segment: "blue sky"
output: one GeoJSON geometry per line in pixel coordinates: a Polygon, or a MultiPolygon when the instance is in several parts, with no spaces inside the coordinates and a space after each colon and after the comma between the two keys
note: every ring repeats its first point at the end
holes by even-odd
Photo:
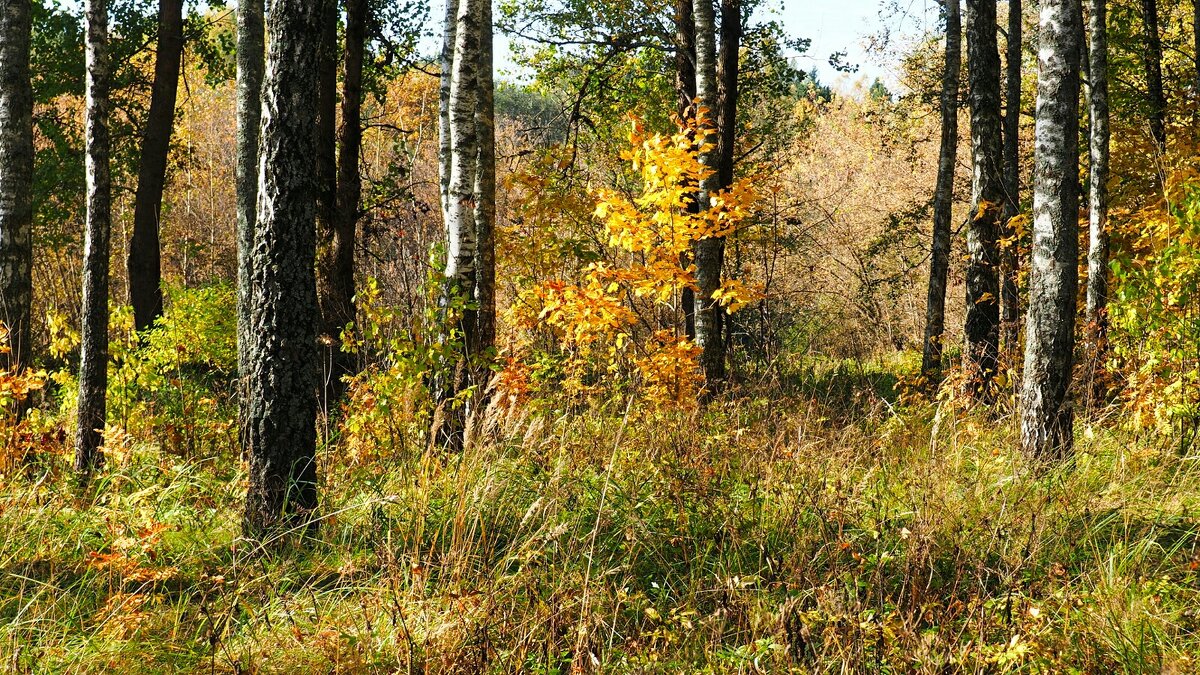
{"type": "MultiPolygon", "coordinates": [[[[862,79],[869,83],[879,76],[895,91],[898,81],[887,64],[887,57],[869,53],[867,46],[869,37],[891,29],[893,35],[910,35],[932,27],[926,23],[937,15],[926,11],[937,5],[933,0],[766,0],[756,17],[760,20],[774,19],[780,21],[789,35],[809,39],[813,42],[807,54],[797,55],[793,64],[806,72],[816,67],[823,81],[840,89],[849,88],[862,79]],[[829,64],[829,55],[843,51],[847,52],[847,62],[857,65],[860,69],[854,74],[837,73],[829,64]],[[883,12],[886,7],[895,8],[883,12]]],[[[512,76],[512,66],[507,54],[507,40],[501,35],[497,35],[497,65],[512,76]]]]}
{"type": "Polygon", "coordinates": [[[761,18],[774,18],[780,21],[791,36],[812,39],[812,44],[808,53],[797,58],[794,64],[806,71],[816,66],[822,79],[831,84],[848,86],[858,79],[872,81],[879,76],[893,89],[897,81],[886,56],[867,52],[868,38],[890,31],[892,36],[902,39],[933,27],[930,22],[936,20],[936,13],[929,11],[937,5],[931,0],[768,0],[765,10],[761,11],[761,18]],[[828,65],[830,54],[841,51],[848,52],[848,61],[859,66],[859,71],[852,75],[842,75],[828,65]]]}

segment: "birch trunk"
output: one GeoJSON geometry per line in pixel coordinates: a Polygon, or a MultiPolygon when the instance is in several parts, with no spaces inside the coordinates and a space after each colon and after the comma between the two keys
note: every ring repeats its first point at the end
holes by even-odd
{"type": "Polygon", "coordinates": [[[967,0],[967,37],[973,171],[973,199],[967,234],[969,258],[967,273],[966,359],[971,394],[988,402],[994,396],[993,383],[997,370],[1000,314],[999,253],[999,221],[1005,199],[1001,131],[1000,61],[997,46],[996,0],[967,0]]]}
{"type": "Polygon", "coordinates": [[[934,196],[933,229],[931,248],[931,266],[927,298],[927,306],[922,367],[922,373],[931,383],[940,380],[943,348],[946,290],[951,246],[953,193],[958,141],[958,99],[960,87],[961,57],[961,20],[959,0],[943,0],[946,25],[945,61],[940,107],[942,126],[937,179],[934,196]]]}
{"type": "Polygon", "coordinates": [[[315,459],[318,374],[317,323],[318,310],[314,267],[315,249],[315,195],[317,184],[311,167],[316,145],[313,130],[317,120],[313,93],[317,86],[324,3],[307,0],[274,0],[268,23],[268,50],[263,99],[258,213],[253,245],[250,364],[250,399],[244,450],[249,459],[249,481],[243,525],[246,536],[259,539],[287,528],[316,525],[309,516],[317,508],[317,481],[315,459]]]}
{"type": "Polygon", "coordinates": [[[108,353],[108,326],[109,266],[111,219],[111,181],[110,164],[111,144],[109,126],[110,103],[109,98],[110,76],[108,52],[108,14],[105,0],[87,0],[85,6],[86,98],[85,162],[87,199],[81,320],[80,368],[75,445],[75,468],[84,482],[102,460],[100,450],[106,418],[106,396],[108,353]]]}
{"type": "Polygon", "coordinates": [[[171,139],[173,134],[175,110],[183,47],[183,0],[160,0],[154,78],[150,105],[145,126],[135,199],[133,229],[127,256],[127,268],[129,301],[133,308],[135,327],[139,332],[150,328],[163,311],[160,238],[161,211],[171,139]]]}
{"type": "Polygon", "coordinates": [[[449,194],[452,151],[451,130],[451,84],[454,78],[454,58],[459,5],[462,0],[446,0],[444,10],[443,42],[440,59],[439,108],[439,174],[441,205],[444,220],[449,217],[449,194]]]}
{"type": "Polygon", "coordinates": [[[1020,158],[1019,153],[1020,119],[1022,103],[1022,65],[1023,9],[1021,0],[1008,0],[1008,24],[1006,50],[1006,106],[1004,120],[1003,148],[1005,176],[1005,198],[1002,222],[1004,244],[1001,248],[1002,275],[1001,280],[1001,343],[1008,361],[1014,361],[1020,350],[1019,338],[1020,320],[1018,279],[1019,271],[1019,247],[1016,230],[1011,221],[1020,213],[1020,158]]]}
{"type": "MultiPolygon", "coordinates": [[[[476,352],[481,357],[494,346],[496,329],[495,266],[496,168],[496,148],[495,125],[492,0],[480,0],[480,36],[476,123],[478,135],[479,152],[475,186],[476,260],[477,279],[474,299],[478,307],[476,352]]],[[[489,371],[485,368],[477,368],[481,387],[487,383],[482,380],[489,371]]]]}
{"type": "Polygon", "coordinates": [[[1030,309],[1028,319],[1021,420],[1023,449],[1031,456],[1044,460],[1068,457],[1072,447],[1072,409],[1068,396],[1073,360],[1076,297],[1078,286],[1078,164],[1080,61],[1083,42],[1082,12],[1079,0],[1042,0],[1040,11],[1039,80],[1036,119],[1033,244],[1030,278],[1030,309]]]}
{"type": "Polygon", "coordinates": [[[238,289],[237,296],[238,330],[239,418],[245,420],[247,416],[249,361],[249,347],[252,338],[250,309],[252,294],[252,279],[251,256],[257,213],[259,140],[262,104],[262,85],[264,66],[264,13],[263,0],[237,0],[237,153],[236,176],[237,206],[237,253],[238,289]]]}
{"type": "Polygon", "coordinates": [[[478,0],[460,0],[454,28],[454,46],[448,100],[449,164],[445,219],[447,231],[447,258],[443,274],[444,286],[443,308],[448,317],[453,317],[461,347],[456,364],[443,364],[436,395],[438,405],[433,425],[435,442],[440,446],[456,450],[463,447],[468,410],[454,398],[470,384],[471,359],[478,354],[478,311],[469,306],[475,297],[477,281],[476,257],[477,253],[476,186],[479,158],[479,137],[476,114],[478,104],[480,31],[481,13],[478,0]]]}
{"type": "MultiPolygon", "coordinates": [[[[723,311],[713,296],[720,287],[724,253],[724,238],[711,237],[697,241],[693,247],[697,291],[694,303],[696,342],[701,349],[700,363],[709,396],[719,389],[725,377],[725,354],[723,342],[723,311]]],[[[701,210],[710,207],[712,195],[719,190],[720,172],[719,133],[713,122],[718,110],[715,13],[712,0],[694,0],[693,6],[696,52],[697,107],[705,112],[706,121],[704,142],[705,148],[700,160],[711,173],[701,182],[698,198],[701,210]]]]}
{"type": "Polygon", "coordinates": [[[8,333],[6,346],[10,348],[7,367],[14,373],[30,367],[30,333],[32,293],[32,182],[34,166],[34,148],[32,118],[33,104],[30,65],[32,6],[28,0],[6,0],[0,8],[0,319],[8,333]]]}
{"type": "Polygon", "coordinates": [[[1106,334],[1109,260],[1109,236],[1107,231],[1110,130],[1109,122],[1108,81],[1107,0],[1089,0],[1089,74],[1088,93],[1090,128],[1089,151],[1089,226],[1088,281],[1086,297],[1086,319],[1089,329],[1089,340],[1094,357],[1098,357],[1106,334]]]}

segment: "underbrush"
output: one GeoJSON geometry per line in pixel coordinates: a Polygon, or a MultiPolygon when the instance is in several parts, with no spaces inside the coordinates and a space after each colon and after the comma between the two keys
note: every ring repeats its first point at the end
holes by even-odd
{"type": "Polygon", "coordinates": [[[487,438],[457,455],[433,454],[417,443],[397,443],[368,457],[348,454],[336,433],[322,452],[323,521],[317,538],[265,556],[238,539],[245,472],[230,444],[205,455],[165,453],[146,441],[111,457],[87,493],[77,492],[63,447],[43,446],[23,472],[0,478],[0,645],[4,668],[18,672],[621,672],[1192,672],[1198,655],[1200,467],[1153,437],[1136,436],[1101,418],[1080,421],[1078,454],[1070,466],[1036,471],[1017,453],[1016,419],[899,403],[877,393],[835,383],[822,374],[783,398],[775,385],[696,413],[661,413],[618,405],[563,416],[520,409],[492,416],[487,438]],[[822,382],[855,412],[813,396],[822,382]]]}

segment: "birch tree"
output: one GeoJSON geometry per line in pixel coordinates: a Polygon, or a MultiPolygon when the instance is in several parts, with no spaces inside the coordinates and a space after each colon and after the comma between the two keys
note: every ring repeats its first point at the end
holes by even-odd
{"type": "Polygon", "coordinates": [[[248,418],[244,438],[244,450],[249,459],[249,481],[243,526],[246,535],[257,539],[285,528],[316,524],[309,517],[317,505],[317,480],[315,458],[318,374],[316,285],[315,278],[315,178],[312,170],[317,116],[312,95],[316,89],[323,3],[309,0],[274,0],[268,22],[268,47],[263,99],[257,224],[253,244],[248,418]]]}
{"type": "Polygon", "coordinates": [[[88,0],[85,4],[85,58],[86,66],[85,89],[85,142],[86,212],[82,300],[79,386],[75,440],[75,467],[84,482],[101,461],[100,450],[106,418],[106,397],[108,354],[109,284],[109,266],[111,219],[111,174],[110,165],[111,143],[109,127],[110,103],[109,94],[110,80],[107,0],[88,0]]]}
{"type": "Polygon", "coordinates": [[[1066,457],[1071,451],[1073,413],[1068,397],[1073,361],[1074,335],[1078,281],[1078,160],[1080,69],[1083,44],[1083,24],[1080,0],[1042,0],[1040,10],[1038,98],[1036,110],[1033,245],[1030,273],[1030,295],[1021,414],[1022,446],[1029,455],[1045,460],[1066,457]]]}
{"type": "Polygon", "coordinates": [[[1090,128],[1089,149],[1089,226],[1088,281],[1086,297],[1086,320],[1090,331],[1089,341],[1096,358],[1106,333],[1109,260],[1108,209],[1108,192],[1110,136],[1108,90],[1107,0],[1089,0],[1089,72],[1088,93],[1090,128]]]}
{"type": "Polygon", "coordinates": [[[7,331],[7,340],[3,345],[10,348],[8,365],[11,371],[18,372],[30,366],[30,332],[32,293],[32,242],[34,146],[33,133],[33,95],[30,70],[32,6],[28,0],[5,0],[0,7],[0,320],[7,331]]]}
{"type": "Polygon", "coordinates": [[[454,364],[444,364],[435,396],[438,404],[434,422],[435,439],[438,444],[455,449],[463,447],[467,411],[463,404],[455,399],[469,384],[469,359],[478,352],[478,311],[470,305],[475,296],[477,279],[476,257],[477,253],[476,186],[479,158],[479,136],[475,111],[478,105],[480,32],[481,16],[478,0],[459,0],[453,29],[454,41],[445,118],[448,134],[444,134],[443,141],[449,144],[448,157],[442,157],[443,178],[446,190],[443,216],[447,234],[447,257],[443,273],[444,283],[443,309],[447,317],[451,317],[462,350],[454,364]]]}
{"type": "MultiPolygon", "coordinates": [[[[496,330],[495,262],[496,180],[496,149],[494,83],[494,48],[492,0],[480,0],[480,33],[476,119],[479,151],[476,172],[474,214],[476,230],[476,256],[475,267],[477,271],[474,299],[478,311],[477,330],[477,355],[482,357],[485,351],[494,346],[496,330]]],[[[477,367],[476,377],[480,385],[485,385],[486,368],[477,367]]]]}
{"type": "Polygon", "coordinates": [[[144,129],[134,208],[133,229],[127,256],[127,269],[129,300],[134,312],[135,328],[140,331],[150,328],[163,311],[163,296],[161,284],[161,246],[159,234],[170,144],[174,128],[176,99],[184,44],[183,27],[183,0],[159,0],[158,27],[151,101],[144,129]]]}
{"type": "Polygon", "coordinates": [[[922,366],[922,375],[932,381],[940,378],[943,347],[946,291],[951,243],[953,193],[958,141],[958,99],[960,87],[961,57],[961,20],[959,0],[942,0],[945,22],[945,64],[943,69],[940,108],[942,126],[938,170],[933,206],[933,231],[922,366]]]}
{"type": "Polygon", "coordinates": [[[971,393],[986,401],[991,400],[998,361],[999,321],[999,222],[1005,197],[1003,174],[1001,126],[1001,71],[997,43],[997,23],[996,0],[966,0],[966,19],[973,172],[971,213],[967,230],[968,263],[967,267],[966,357],[971,393]]]}
{"type": "Polygon", "coordinates": [[[237,29],[237,108],[236,112],[237,134],[236,188],[237,196],[237,266],[238,358],[240,387],[241,419],[246,420],[246,406],[249,399],[247,387],[250,362],[252,277],[251,255],[257,213],[259,139],[262,103],[262,85],[264,66],[264,13],[263,0],[238,0],[236,13],[237,29]]]}

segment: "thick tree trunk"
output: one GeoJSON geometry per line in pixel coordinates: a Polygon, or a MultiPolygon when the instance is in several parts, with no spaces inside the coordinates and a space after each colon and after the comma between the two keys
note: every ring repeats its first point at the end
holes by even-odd
{"type": "Polygon", "coordinates": [[[996,0],[967,0],[967,38],[973,158],[973,200],[967,235],[969,258],[967,273],[966,362],[971,393],[985,401],[990,401],[994,394],[993,384],[997,369],[1000,314],[999,293],[999,223],[1005,198],[1001,130],[1000,62],[997,47],[996,0]]]}
{"type": "Polygon", "coordinates": [[[1008,7],[1009,11],[1006,50],[1006,106],[1004,120],[1003,148],[1005,176],[1005,202],[1001,221],[1004,243],[1001,248],[1002,275],[1001,280],[1001,344],[1009,362],[1015,362],[1015,357],[1020,353],[1019,334],[1020,325],[1018,280],[1019,270],[1019,245],[1012,221],[1020,212],[1020,160],[1019,151],[1020,119],[1022,103],[1022,66],[1023,10],[1021,0],[1009,0],[1008,7]]]}
{"type": "Polygon", "coordinates": [[[362,139],[361,109],[363,64],[369,6],[368,0],[347,0],[343,73],[342,118],[339,132],[336,189],[336,208],[333,214],[333,228],[325,236],[318,249],[318,293],[323,324],[322,331],[329,339],[325,347],[329,355],[326,376],[326,396],[329,406],[340,399],[345,389],[344,377],[353,375],[355,370],[352,355],[342,350],[341,334],[356,318],[354,302],[355,289],[354,260],[361,194],[360,155],[362,139]]]}
{"type": "Polygon", "coordinates": [[[479,143],[476,115],[479,97],[480,0],[460,0],[457,12],[448,104],[449,120],[449,179],[444,218],[447,230],[447,257],[444,273],[443,309],[457,330],[461,351],[454,364],[444,364],[436,388],[437,409],[434,422],[434,439],[438,445],[452,449],[462,449],[468,410],[454,398],[470,384],[471,362],[478,353],[478,311],[470,306],[475,297],[478,278],[476,265],[477,245],[476,198],[475,185],[478,177],[479,143]]]}
{"type": "Polygon", "coordinates": [[[942,77],[941,110],[942,129],[938,171],[933,204],[933,230],[931,248],[931,267],[928,287],[926,320],[922,366],[922,375],[932,384],[940,380],[943,348],[946,291],[951,247],[953,192],[958,140],[958,99],[960,87],[961,57],[961,20],[959,0],[943,0],[946,24],[945,64],[942,77]]]}
{"type": "Polygon", "coordinates": [[[86,114],[85,149],[87,208],[85,231],[81,339],[81,354],[75,447],[75,468],[84,481],[102,460],[100,453],[106,417],[106,396],[108,353],[108,326],[109,266],[111,219],[111,183],[110,164],[111,142],[109,128],[110,103],[109,98],[110,77],[108,47],[108,19],[106,0],[87,0],[85,5],[86,93],[86,114]]]}
{"type": "Polygon", "coordinates": [[[135,198],[133,228],[127,259],[129,301],[133,308],[135,326],[138,332],[150,328],[163,311],[160,239],[161,208],[171,141],[184,40],[183,33],[183,0],[159,0],[158,33],[153,88],[142,143],[141,161],[135,198]]]}
{"type": "Polygon", "coordinates": [[[33,102],[30,68],[31,26],[31,3],[26,0],[5,0],[0,8],[0,319],[7,331],[7,341],[2,345],[10,348],[7,365],[10,372],[18,372],[30,366],[30,332],[32,292],[32,183],[34,164],[34,148],[32,118],[33,102]]]}
{"type": "MultiPolygon", "coordinates": [[[[724,253],[724,238],[711,237],[699,240],[694,244],[693,251],[697,288],[694,305],[696,342],[701,349],[700,365],[705,377],[707,391],[710,395],[719,389],[725,378],[725,353],[723,341],[723,311],[713,296],[720,287],[724,253]]],[[[705,144],[709,149],[702,153],[701,162],[712,172],[701,184],[698,198],[701,209],[707,209],[711,203],[711,196],[719,190],[720,175],[719,131],[714,124],[714,116],[718,114],[716,31],[715,13],[711,0],[694,0],[693,7],[696,43],[697,103],[699,108],[704,110],[706,118],[705,144]]]]}
{"type": "Polygon", "coordinates": [[[1090,162],[1088,281],[1086,300],[1086,319],[1089,331],[1089,346],[1094,360],[1100,358],[1107,327],[1108,277],[1109,267],[1109,236],[1107,231],[1110,130],[1109,121],[1108,86],[1107,0],[1089,0],[1089,22],[1090,26],[1088,95],[1090,126],[1089,152],[1090,162]]]}
{"type": "Polygon", "coordinates": [[[317,146],[313,131],[318,120],[313,99],[321,57],[320,39],[325,13],[324,3],[310,0],[273,0],[268,26],[268,53],[263,98],[259,202],[253,249],[250,363],[250,400],[245,451],[249,458],[249,482],[243,527],[247,536],[260,539],[289,527],[316,526],[309,516],[317,508],[317,482],[315,458],[318,375],[317,322],[318,311],[315,276],[315,196],[317,185],[311,163],[317,146]]]}
{"type": "Polygon", "coordinates": [[[237,204],[237,250],[238,286],[237,301],[238,323],[238,354],[240,389],[240,419],[245,420],[247,415],[250,344],[252,340],[250,307],[252,295],[252,252],[257,212],[259,140],[262,105],[262,86],[264,66],[264,11],[263,0],[237,0],[237,159],[236,170],[237,204]]]}
{"type": "Polygon", "coordinates": [[[316,181],[316,209],[315,216],[317,243],[317,283],[321,341],[322,403],[324,410],[330,410],[340,393],[340,384],[335,361],[337,351],[334,342],[341,329],[332,327],[333,316],[331,305],[337,302],[326,294],[333,292],[327,276],[331,250],[337,237],[337,182],[338,178],[337,157],[337,68],[338,0],[317,0],[321,6],[321,26],[316,94],[315,153],[311,161],[316,181]]]}
{"type": "Polygon", "coordinates": [[[1029,455],[1045,460],[1066,457],[1072,450],[1072,409],[1068,397],[1073,361],[1075,316],[1078,282],[1078,163],[1080,62],[1083,40],[1083,24],[1080,0],[1042,0],[1041,10],[1034,188],[1033,252],[1030,273],[1030,303],[1022,400],[1022,446],[1029,455]]]}
{"type": "MultiPolygon", "coordinates": [[[[475,187],[476,261],[477,278],[474,300],[478,308],[476,353],[481,357],[495,345],[496,324],[495,269],[496,175],[495,169],[496,157],[494,86],[492,0],[480,0],[480,37],[476,124],[478,136],[479,152],[475,187]]],[[[489,371],[486,367],[477,367],[477,377],[479,386],[487,385],[484,379],[489,371]]]]}
{"type": "Polygon", "coordinates": [[[1163,55],[1157,4],[1157,0],[1142,0],[1141,4],[1143,23],[1143,38],[1145,42],[1143,52],[1144,67],[1147,86],[1148,119],[1152,141],[1160,154],[1165,152],[1167,136],[1166,125],[1166,114],[1167,104],[1163,85],[1162,64],[1163,55]]]}
{"type": "MultiPolygon", "coordinates": [[[[685,122],[693,112],[696,95],[696,69],[695,24],[693,14],[693,0],[676,0],[675,10],[676,48],[675,58],[676,74],[677,113],[680,121],[685,122]]],[[[685,335],[692,340],[696,339],[694,318],[695,302],[695,292],[690,286],[681,289],[680,300],[683,315],[685,335]]],[[[680,254],[680,265],[685,269],[692,264],[691,251],[680,254]]],[[[694,200],[688,204],[689,211],[696,212],[698,204],[694,200]]]]}

